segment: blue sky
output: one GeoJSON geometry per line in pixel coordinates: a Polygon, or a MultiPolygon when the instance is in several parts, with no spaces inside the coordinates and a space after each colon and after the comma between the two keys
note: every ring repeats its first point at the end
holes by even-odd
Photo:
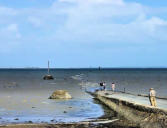
{"type": "Polygon", "coordinates": [[[51,63],[51,67],[61,68],[78,67],[99,67],[97,66],[106,67],[167,67],[167,19],[167,1],[163,0],[155,1],[151,0],[77,0],[26,0],[22,1],[18,0],[13,1],[9,0],[0,0],[0,7],[0,68],[21,67],[46,67],[49,59],[51,63]]]}

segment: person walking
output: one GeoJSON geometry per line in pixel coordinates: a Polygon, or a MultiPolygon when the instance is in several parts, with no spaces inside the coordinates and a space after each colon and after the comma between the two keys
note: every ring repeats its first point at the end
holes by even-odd
{"type": "Polygon", "coordinates": [[[155,99],[156,95],[156,91],[152,88],[150,88],[149,97],[151,105],[152,106],[156,107],[157,106],[156,101],[156,97],[155,99]]]}
{"type": "Polygon", "coordinates": [[[106,88],[106,83],[104,81],[103,85],[103,89],[105,92],[106,88]]]}
{"type": "Polygon", "coordinates": [[[100,91],[102,91],[104,87],[103,86],[103,82],[101,82],[99,83],[100,87],[100,91]]]}
{"type": "Polygon", "coordinates": [[[112,83],[111,86],[113,93],[115,90],[115,83],[112,83]]]}

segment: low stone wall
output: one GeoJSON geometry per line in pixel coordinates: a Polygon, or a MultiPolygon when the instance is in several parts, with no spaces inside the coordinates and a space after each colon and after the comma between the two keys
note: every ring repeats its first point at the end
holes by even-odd
{"type": "Polygon", "coordinates": [[[91,93],[95,98],[99,100],[104,104],[108,106],[110,108],[116,112],[121,116],[122,116],[128,120],[133,122],[134,123],[138,124],[136,125],[142,128],[167,128],[167,111],[166,111],[162,109],[151,107],[146,106],[138,104],[132,102],[126,101],[116,98],[110,98],[104,95],[102,95],[97,92],[95,93],[91,93]]]}

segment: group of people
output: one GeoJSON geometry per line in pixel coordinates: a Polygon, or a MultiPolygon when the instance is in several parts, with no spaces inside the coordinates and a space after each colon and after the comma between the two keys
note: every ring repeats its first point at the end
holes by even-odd
{"type": "MultiPolygon", "coordinates": [[[[103,91],[101,90],[106,90],[106,83],[104,82],[99,83],[100,85],[100,90],[103,91]]],[[[111,86],[112,91],[115,91],[115,83],[112,83],[111,86]]]]}
{"type": "MultiPolygon", "coordinates": [[[[149,94],[149,98],[151,105],[152,106],[156,107],[157,106],[156,101],[156,91],[152,88],[150,88],[149,94]]],[[[100,90],[103,91],[104,90],[105,92],[106,88],[106,83],[104,82],[99,83],[100,85],[100,90]]],[[[114,93],[115,89],[115,83],[112,83],[111,85],[111,89],[114,93]]]]}

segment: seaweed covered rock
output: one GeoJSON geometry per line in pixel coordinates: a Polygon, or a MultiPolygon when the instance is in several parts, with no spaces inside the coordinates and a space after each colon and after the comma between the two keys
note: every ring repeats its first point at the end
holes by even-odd
{"type": "Polygon", "coordinates": [[[50,99],[71,99],[72,98],[70,94],[65,90],[56,90],[56,92],[55,90],[49,98],[50,99]]]}

